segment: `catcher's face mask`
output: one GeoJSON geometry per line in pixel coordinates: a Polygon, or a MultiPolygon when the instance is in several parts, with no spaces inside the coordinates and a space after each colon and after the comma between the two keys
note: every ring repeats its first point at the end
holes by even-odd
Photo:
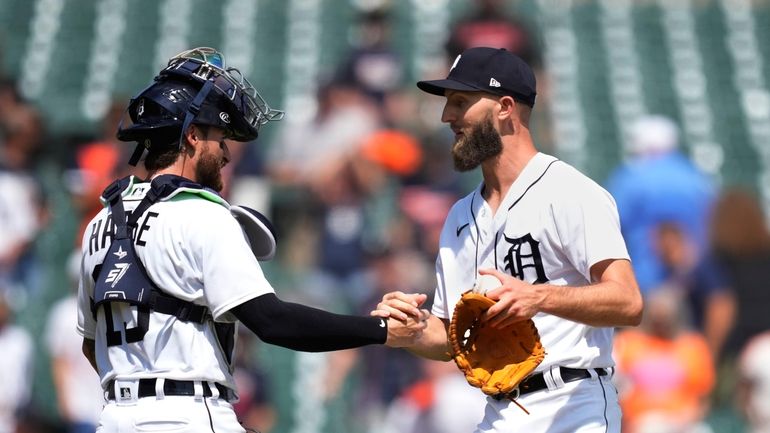
{"type": "Polygon", "coordinates": [[[140,142],[129,163],[136,166],[143,149],[157,144],[166,145],[171,142],[183,143],[183,134],[191,124],[201,124],[215,126],[226,130],[229,138],[238,141],[250,141],[257,138],[259,129],[266,122],[283,119],[284,112],[270,107],[247,79],[235,68],[226,67],[224,56],[213,48],[201,47],[179,53],[170,59],[167,66],[156,76],[153,83],[131,100],[128,111],[133,124],[126,126],[121,123],[118,133],[119,140],[140,142]],[[169,137],[171,131],[179,140],[169,137]],[[160,132],[165,133],[158,138],[160,132]]]}
{"type": "Polygon", "coordinates": [[[282,119],[285,113],[270,107],[253,86],[241,73],[237,68],[226,67],[224,56],[213,48],[205,47],[199,47],[178,54],[170,59],[166,68],[159,73],[159,78],[176,76],[194,80],[204,84],[199,93],[188,108],[188,114],[182,128],[183,132],[190,123],[207,123],[197,122],[199,115],[200,106],[212,90],[229,100],[237,110],[237,115],[228,120],[234,124],[230,127],[231,138],[238,141],[250,141],[257,137],[259,128],[265,123],[282,119]]]}

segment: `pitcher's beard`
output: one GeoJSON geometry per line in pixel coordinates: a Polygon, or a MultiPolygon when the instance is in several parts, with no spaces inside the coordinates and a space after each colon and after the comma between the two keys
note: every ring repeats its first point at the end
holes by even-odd
{"type": "Polygon", "coordinates": [[[494,128],[492,121],[491,112],[484,119],[472,127],[469,133],[458,139],[452,148],[452,154],[455,170],[462,172],[466,172],[474,169],[487,159],[499,155],[502,151],[503,145],[499,134],[494,128]]]}

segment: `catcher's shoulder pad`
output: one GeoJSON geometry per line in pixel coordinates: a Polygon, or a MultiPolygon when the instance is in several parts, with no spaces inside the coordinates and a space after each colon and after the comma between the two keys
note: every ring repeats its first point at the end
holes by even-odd
{"type": "Polygon", "coordinates": [[[273,259],[276,253],[277,247],[277,237],[274,227],[269,219],[259,212],[246,206],[238,205],[234,205],[230,207],[230,211],[245,232],[254,256],[261,261],[267,261],[273,259]]]}

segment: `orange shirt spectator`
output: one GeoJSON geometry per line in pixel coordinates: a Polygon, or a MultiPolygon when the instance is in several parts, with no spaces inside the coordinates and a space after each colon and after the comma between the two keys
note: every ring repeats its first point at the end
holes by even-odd
{"type": "Polygon", "coordinates": [[[615,343],[615,358],[617,365],[617,379],[624,422],[623,433],[637,433],[651,431],[664,431],[657,427],[671,428],[675,425],[680,426],[671,431],[683,431],[687,428],[701,423],[707,411],[707,398],[715,383],[715,369],[709,345],[703,335],[683,328],[682,321],[686,315],[682,310],[681,293],[659,288],[647,298],[645,318],[641,328],[624,330],[617,335],[615,343]]]}

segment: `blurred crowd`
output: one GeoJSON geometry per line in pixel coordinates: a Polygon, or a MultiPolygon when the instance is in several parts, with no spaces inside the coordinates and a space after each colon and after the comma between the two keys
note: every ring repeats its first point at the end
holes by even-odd
{"type": "MultiPolygon", "coordinates": [[[[278,233],[278,257],[264,266],[280,297],[340,312],[367,314],[386,291],[433,293],[438,236],[449,207],[478,183],[480,176],[455,173],[449,155],[452,131],[436,122],[440,100],[418,96],[405,77],[405,64],[391,45],[389,10],[362,10],[349,52],[318,89],[316,117],[304,124],[285,120],[269,143],[229,143],[233,159],[227,168],[224,195],[230,203],[249,205],[271,216],[278,233]]],[[[617,330],[615,375],[624,412],[624,433],[770,432],[770,337],[770,289],[770,232],[767,218],[752,189],[718,184],[689,160],[675,122],[659,115],[640,119],[630,133],[630,152],[607,179],[597,179],[615,196],[627,245],[647,304],[642,326],[617,330]]],[[[45,431],[92,432],[102,399],[97,377],[80,352],[80,338],[75,334],[78,254],[84,224],[101,208],[98,195],[114,178],[129,174],[127,146],[113,137],[128,100],[117,98],[94,138],[49,137],[38,109],[20,96],[12,76],[0,81],[0,347],[0,433],[45,431]],[[61,220],[64,212],[77,222],[56,243],[74,253],[54,271],[38,240],[61,220]],[[17,315],[48,299],[40,333],[21,326],[17,315]],[[60,271],[53,295],[42,276],[60,271]],[[50,376],[50,387],[40,383],[41,369],[50,376]],[[43,175],[55,171],[53,183],[43,175]],[[57,409],[47,414],[46,401],[57,409]],[[51,197],[64,191],[66,199],[51,197]]],[[[469,433],[483,414],[483,394],[468,386],[453,364],[418,359],[404,351],[375,347],[325,354],[293,354],[296,367],[280,370],[296,376],[294,389],[276,369],[274,351],[247,332],[241,334],[235,372],[241,399],[236,408],[246,425],[265,433],[289,431],[334,432],[469,433]]],[[[504,47],[522,56],[535,67],[543,90],[547,88],[537,33],[496,0],[480,0],[451,27],[446,47],[447,67],[464,48],[482,45],[504,47]]],[[[548,139],[548,91],[541,90],[535,112],[540,150],[558,153],[548,139]]]]}

